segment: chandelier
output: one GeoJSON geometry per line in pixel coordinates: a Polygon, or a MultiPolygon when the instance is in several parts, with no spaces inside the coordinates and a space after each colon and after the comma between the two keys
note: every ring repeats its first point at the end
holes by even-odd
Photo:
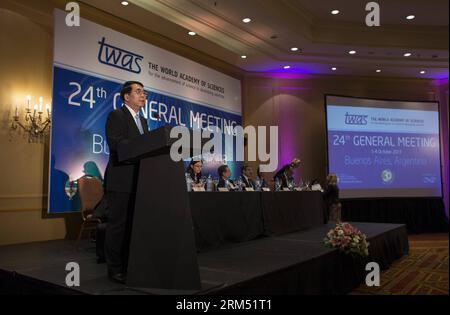
{"type": "Polygon", "coordinates": [[[39,99],[39,104],[35,104],[33,110],[30,106],[31,97],[29,94],[26,98],[27,102],[27,105],[25,109],[25,114],[22,120],[19,114],[19,108],[20,107],[16,106],[11,127],[12,130],[17,130],[20,126],[28,135],[28,142],[33,143],[38,142],[42,142],[44,138],[49,132],[51,124],[51,113],[49,104],[46,104],[43,108],[43,99],[41,96],[39,99]]]}

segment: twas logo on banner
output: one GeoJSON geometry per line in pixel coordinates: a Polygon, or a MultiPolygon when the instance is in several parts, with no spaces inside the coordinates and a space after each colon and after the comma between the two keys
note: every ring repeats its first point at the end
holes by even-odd
{"type": "Polygon", "coordinates": [[[346,113],[345,116],[345,124],[350,125],[367,125],[367,119],[368,115],[362,115],[350,114],[346,113]]]}
{"type": "Polygon", "coordinates": [[[139,55],[123,49],[111,45],[106,43],[105,37],[103,37],[101,41],[98,42],[100,46],[98,56],[98,61],[101,63],[118,68],[131,72],[139,74],[141,71],[141,66],[139,62],[143,61],[143,56],[139,55]]]}

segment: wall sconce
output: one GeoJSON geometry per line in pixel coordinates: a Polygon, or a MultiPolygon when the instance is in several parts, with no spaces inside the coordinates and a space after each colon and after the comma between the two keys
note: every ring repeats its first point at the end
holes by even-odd
{"type": "Polygon", "coordinates": [[[38,142],[42,142],[45,135],[49,132],[51,124],[51,113],[49,104],[45,104],[45,110],[46,114],[45,116],[43,105],[43,97],[39,97],[39,104],[35,104],[33,110],[30,108],[31,95],[26,96],[27,106],[25,109],[25,115],[22,122],[19,115],[19,108],[16,104],[15,112],[11,126],[11,130],[17,130],[19,126],[28,134],[28,142],[33,143],[38,142]]]}

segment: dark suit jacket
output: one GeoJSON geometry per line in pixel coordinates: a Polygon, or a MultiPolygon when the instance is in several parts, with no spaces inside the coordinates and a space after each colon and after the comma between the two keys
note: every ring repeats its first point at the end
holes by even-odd
{"type": "MultiPolygon", "coordinates": [[[[135,121],[129,110],[124,105],[122,107],[109,113],[106,124],[106,137],[110,152],[109,159],[105,174],[106,188],[107,191],[125,192],[136,192],[137,177],[139,169],[139,163],[132,164],[128,163],[119,163],[117,149],[120,143],[126,142],[135,137],[140,136],[140,133],[135,121]]],[[[149,132],[146,120],[142,117],[140,117],[142,126],[144,130],[144,134],[149,132]]]]}
{"type": "MultiPolygon", "coordinates": [[[[216,187],[221,188],[227,188],[225,183],[226,183],[224,179],[221,176],[219,179],[218,186],[216,187]]],[[[234,185],[234,182],[230,179],[228,179],[229,182],[234,185]]]]}
{"type": "Polygon", "coordinates": [[[255,184],[253,180],[249,178],[248,181],[242,174],[240,177],[246,188],[255,188],[255,184]]]}
{"type": "Polygon", "coordinates": [[[340,200],[339,199],[339,189],[337,185],[327,185],[327,186],[323,194],[324,200],[328,207],[332,205],[333,204],[339,204],[340,200]]]}

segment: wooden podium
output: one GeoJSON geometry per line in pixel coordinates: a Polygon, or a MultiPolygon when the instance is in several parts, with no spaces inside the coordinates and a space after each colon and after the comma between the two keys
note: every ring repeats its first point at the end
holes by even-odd
{"type": "Polygon", "coordinates": [[[201,290],[201,285],[191,215],[184,173],[183,161],[173,162],[170,156],[170,146],[176,139],[170,139],[171,126],[164,126],[120,145],[118,149],[119,162],[127,162],[140,163],[139,170],[133,223],[127,274],[127,286],[132,287],[181,290],[201,290]]]}

